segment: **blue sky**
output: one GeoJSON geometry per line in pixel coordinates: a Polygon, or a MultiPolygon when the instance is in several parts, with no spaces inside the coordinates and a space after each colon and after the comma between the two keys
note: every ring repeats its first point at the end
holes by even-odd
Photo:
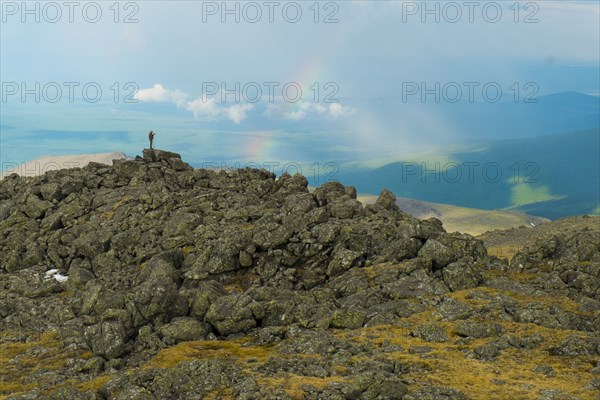
{"type": "MultiPolygon", "coordinates": [[[[156,130],[158,146],[181,152],[189,161],[226,160],[325,162],[333,158],[351,160],[391,157],[461,140],[461,127],[412,96],[410,102],[401,101],[407,82],[439,84],[475,82],[481,87],[492,82],[503,90],[503,101],[511,101],[513,83],[519,84],[519,100],[529,92],[524,85],[534,82],[537,96],[569,90],[598,95],[600,7],[597,1],[554,1],[520,2],[518,16],[512,2],[481,2],[473,11],[473,22],[469,22],[469,9],[457,1],[458,8],[444,8],[444,2],[427,2],[429,8],[440,7],[439,22],[419,9],[423,2],[375,1],[317,2],[277,2],[271,23],[263,1],[253,8],[241,2],[227,2],[228,8],[238,7],[240,22],[233,13],[223,15],[222,2],[162,1],[119,2],[118,23],[113,1],[105,2],[82,2],[73,11],[73,23],[68,22],[68,9],[60,5],[61,19],[53,8],[44,8],[44,3],[28,2],[29,10],[38,7],[40,22],[35,21],[36,14],[24,14],[20,2],[2,2],[1,48],[2,112],[0,156],[3,162],[20,162],[43,155],[120,150],[135,155],[146,145],[147,130],[156,130]],[[31,89],[35,82],[60,84],[63,93],[58,102],[34,102],[33,95],[6,94],[23,83],[31,89]],[[213,82],[232,90],[237,82],[251,90],[238,101],[206,86],[213,82]],[[92,82],[103,91],[97,104],[83,101],[81,87],[92,82]],[[298,102],[286,101],[281,87],[293,83],[303,88],[298,102]],[[76,82],[73,102],[69,101],[65,82],[76,82]],[[279,84],[270,100],[265,81],[279,84]],[[244,101],[254,97],[257,84],[263,91],[257,102],[244,101]],[[135,90],[136,103],[124,103],[124,97],[135,90]],[[94,20],[97,7],[103,12],[95,24],[84,20],[84,6],[87,20],[94,20]],[[296,23],[290,23],[299,8],[303,14],[296,23]],[[499,4],[502,16],[492,23],[499,4]],[[119,86],[119,99],[114,101],[115,83],[119,86]],[[323,23],[326,17],[337,19],[337,23],[323,23]],[[127,15],[138,22],[123,23],[127,15]],[[324,102],[328,93],[336,102],[324,102]],[[258,9],[263,15],[252,23],[258,9]],[[320,93],[315,103],[316,86],[320,93]]],[[[475,102],[485,101],[476,90],[475,102]]]]}

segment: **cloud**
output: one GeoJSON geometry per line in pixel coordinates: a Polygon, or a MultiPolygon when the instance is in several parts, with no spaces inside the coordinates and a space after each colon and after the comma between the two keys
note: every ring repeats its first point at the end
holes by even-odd
{"type": "Polygon", "coordinates": [[[325,112],[326,108],[320,104],[316,103],[304,102],[298,102],[292,111],[287,112],[283,113],[285,118],[295,121],[304,120],[309,114],[315,112],[321,114],[325,112]]]}
{"type": "Polygon", "coordinates": [[[134,98],[140,101],[145,102],[170,102],[175,104],[179,107],[185,104],[186,101],[189,96],[185,92],[178,90],[171,90],[167,89],[159,83],[157,83],[150,88],[144,89],[139,90],[134,96],[134,98]]]}
{"type": "Polygon", "coordinates": [[[342,117],[348,116],[353,114],[357,111],[356,110],[350,107],[345,107],[343,106],[339,103],[331,103],[329,106],[329,114],[335,119],[342,117]]]}
{"type": "Polygon", "coordinates": [[[299,102],[296,108],[291,111],[283,113],[285,118],[295,121],[303,120],[312,114],[323,115],[336,119],[349,116],[355,113],[356,110],[350,107],[343,106],[339,103],[330,103],[328,107],[325,106],[319,103],[315,103],[305,102],[301,103],[299,102]]]}
{"type": "Polygon", "coordinates": [[[255,107],[251,104],[236,104],[229,106],[218,103],[216,97],[203,96],[190,100],[190,95],[178,89],[174,90],[168,89],[158,82],[150,88],[140,89],[133,97],[142,102],[160,102],[173,103],[178,107],[190,111],[196,119],[211,122],[226,118],[238,125],[247,118],[247,112],[255,107]]]}
{"type": "Polygon", "coordinates": [[[228,107],[219,105],[215,98],[209,98],[205,96],[204,97],[195,99],[187,104],[186,109],[192,112],[195,118],[206,121],[216,121],[224,117],[236,124],[239,124],[247,118],[247,112],[255,107],[251,104],[235,104],[228,107]]]}
{"type": "MultiPolygon", "coordinates": [[[[152,87],[139,90],[134,97],[143,102],[165,102],[172,103],[183,109],[190,111],[196,119],[208,122],[213,122],[225,118],[238,125],[247,118],[249,112],[255,108],[254,104],[246,103],[229,104],[217,100],[221,98],[219,92],[213,96],[204,95],[191,100],[192,96],[178,89],[174,90],[165,88],[162,84],[156,83],[152,87]]],[[[264,115],[270,119],[285,119],[293,121],[300,121],[317,115],[337,119],[354,114],[356,110],[352,107],[344,106],[339,103],[324,104],[305,101],[299,101],[293,104],[280,96],[273,102],[267,103],[264,115]]]]}
{"type": "Polygon", "coordinates": [[[255,107],[251,104],[236,104],[229,107],[224,110],[225,113],[230,120],[236,124],[241,123],[247,117],[246,113],[255,107]]]}
{"type": "Polygon", "coordinates": [[[354,108],[343,106],[339,103],[332,103],[327,106],[320,103],[308,102],[300,101],[296,103],[285,102],[283,98],[279,98],[273,103],[268,104],[265,114],[268,118],[273,119],[283,118],[294,121],[301,121],[315,115],[322,116],[326,116],[335,119],[352,115],[356,111],[354,108]]]}
{"type": "Polygon", "coordinates": [[[192,101],[187,103],[186,108],[187,110],[192,112],[195,118],[204,120],[209,121],[214,121],[218,120],[221,113],[216,102],[215,98],[198,98],[192,101]]]}

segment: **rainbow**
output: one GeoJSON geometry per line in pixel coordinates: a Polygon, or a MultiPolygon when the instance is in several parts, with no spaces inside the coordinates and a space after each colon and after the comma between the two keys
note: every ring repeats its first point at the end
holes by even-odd
{"type": "Polygon", "coordinates": [[[244,142],[244,150],[242,155],[245,160],[249,162],[256,162],[258,163],[272,161],[276,148],[275,141],[273,137],[276,133],[267,131],[258,131],[256,132],[250,132],[245,134],[246,138],[244,142]]]}

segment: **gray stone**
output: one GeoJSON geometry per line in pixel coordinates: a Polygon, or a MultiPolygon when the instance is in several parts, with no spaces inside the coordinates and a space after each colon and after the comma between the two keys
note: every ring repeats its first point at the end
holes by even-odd
{"type": "Polygon", "coordinates": [[[386,189],[384,189],[380,194],[375,204],[387,210],[399,211],[399,208],[396,203],[396,197],[393,193],[386,189]]]}
{"type": "Polygon", "coordinates": [[[53,207],[52,203],[48,201],[39,199],[36,195],[29,195],[23,209],[24,213],[29,217],[33,219],[37,219],[43,217],[47,211],[53,207]]]}
{"type": "Polygon", "coordinates": [[[444,328],[439,325],[432,323],[427,324],[419,325],[412,331],[412,336],[418,337],[427,342],[447,342],[449,339],[447,334],[444,328]]]}
{"type": "Polygon", "coordinates": [[[173,345],[183,341],[203,340],[210,331],[210,328],[204,323],[192,318],[181,317],[183,318],[175,318],[168,324],[161,327],[159,331],[165,344],[169,345],[173,345]]]}
{"type": "Polygon", "coordinates": [[[483,338],[501,335],[504,331],[504,330],[501,324],[490,322],[482,322],[464,321],[456,324],[454,330],[457,335],[465,337],[479,338],[483,338]]]}
{"type": "Polygon", "coordinates": [[[458,390],[453,388],[445,387],[425,387],[416,390],[410,393],[403,397],[403,400],[466,400],[469,398],[458,390]]]}
{"type": "Polygon", "coordinates": [[[232,294],[218,298],[215,302],[210,305],[206,315],[206,321],[213,325],[221,335],[227,335],[235,333],[245,332],[257,326],[256,320],[252,310],[253,301],[249,296],[245,295],[232,294]]]}
{"type": "Polygon", "coordinates": [[[585,337],[576,335],[570,335],[558,346],[550,349],[549,351],[551,355],[560,356],[596,356],[600,354],[597,350],[600,345],[600,338],[585,337]]]}
{"type": "Polygon", "coordinates": [[[119,357],[125,353],[125,345],[128,338],[124,325],[119,321],[105,321],[95,325],[86,327],[84,331],[84,335],[93,352],[98,356],[108,359],[119,357]]]}
{"type": "Polygon", "coordinates": [[[453,262],[446,266],[442,271],[444,281],[452,291],[457,291],[477,287],[482,281],[482,277],[476,266],[468,263],[460,262],[453,262]]]}
{"type": "Polygon", "coordinates": [[[367,313],[363,310],[357,309],[346,309],[342,310],[337,310],[333,313],[331,321],[331,327],[335,328],[344,329],[354,329],[361,328],[364,324],[367,317],[367,313]]]}

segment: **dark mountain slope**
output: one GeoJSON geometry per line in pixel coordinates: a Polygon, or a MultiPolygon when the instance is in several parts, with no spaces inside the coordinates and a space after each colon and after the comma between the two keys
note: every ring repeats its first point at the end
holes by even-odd
{"type": "Polygon", "coordinates": [[[600,131],[598,129],[522,139],[491,141],[472,143],[469,150],[446,154],[428,155],[427,159],[392,163],[373,170],[360,169],[340,171],[339,178],[341,182],[354,184],[361,193],[376,193],[382,187],[387,187],[399,196],[426,201],[483,209],[512,209],[552,219],[572,215],[598,213],[600,194],[600,131]]]}

